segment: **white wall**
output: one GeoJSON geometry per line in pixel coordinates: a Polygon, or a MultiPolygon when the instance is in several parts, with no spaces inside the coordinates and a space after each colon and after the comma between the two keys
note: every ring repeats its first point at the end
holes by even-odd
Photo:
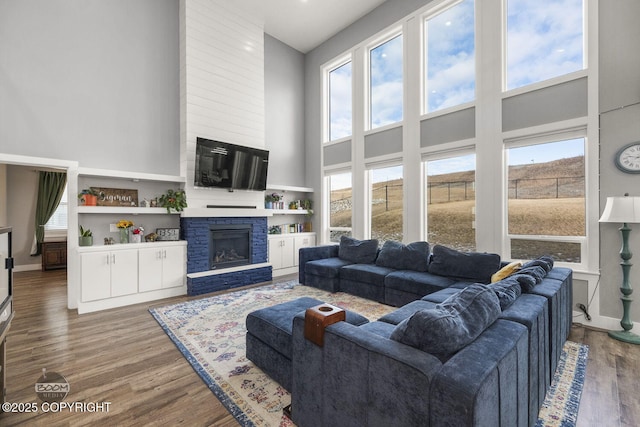
{"type": "Polygon", "coordinates": [[[82,166],[179,175],[179,116],[178,2],[174,0],[84,0],[80,2],[55,0],[0,0],[0,134],[0,153],[79,161],[82,166]]]}
{"type": "Polygon", "coordinates": [[[305,186],[304,105],[304,55],[298,51],[270,36],[265,34],[265,137],[266,147],[270,152],[270,159],[268,175],[268,184],[276,184],[292,186],[305,186]]]}
{"type": "Polygon", "coordinates": [[[180,0],[180,173],[187,178],[186,191],[189,208],[205,208],[208,204],[225,205],[263,205],[263,193],[253,191],[236,191],[232,193],[225,190],[194,188],[193,184],[196,138],[200,137],[260,148],[265,147],[264,106],[264,36],[262,23],[235,3],[221,0],[180,0]]]}

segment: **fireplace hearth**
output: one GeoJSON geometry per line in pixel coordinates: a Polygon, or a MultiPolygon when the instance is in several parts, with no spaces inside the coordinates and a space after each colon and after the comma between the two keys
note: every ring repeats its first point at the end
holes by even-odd
{"type": "Polygon", "coordinates": [[[209,265],[211,270],[234,267],[253,263],[251,251],[252,245],[252,224],[234,224],[232,225],[210,225],[209,254],[209,265]]]}

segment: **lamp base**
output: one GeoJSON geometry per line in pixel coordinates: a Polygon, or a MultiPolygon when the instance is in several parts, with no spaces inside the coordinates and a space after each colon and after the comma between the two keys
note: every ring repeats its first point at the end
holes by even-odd
{"type": "Polygon", "coordinates": [[[609,331],[608,334],[611,337],[620,341],[621,341],[633,344],[640,345],[640,336],[630,331],[609,331]]]}

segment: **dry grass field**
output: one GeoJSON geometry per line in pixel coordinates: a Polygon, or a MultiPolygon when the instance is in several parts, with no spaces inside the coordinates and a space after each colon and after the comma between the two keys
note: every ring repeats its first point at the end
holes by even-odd
{"type": "MultiPolygon", "coordinates": [[[[509,223],[509,233],[527,235],[571,236],[585,235],[585,204],[583,179],[580,175],[583,159],[579,157],[541,164],[514,167],[509,174],[515,181],[510,181],[508,213],[509,223]],[[520,198],[515,199],[516,187],[520,198]]],[[[462,250],[475,250],[475,231],[473,227],[475,198],[474,172],[460,172],[429,177],[430,185],[425,196],[429,202],[427,210],[428,232],[428,241],[433,244],[439,243],[462,250]]],[[[372,237],[381,241],[390,240],[402,240],[403,213],[402,208],[403,195],[402,180],[395,180],[384,183],[375,184],[372,193],[372,237]]],[[[570,261],[579,261],[580,247],[575,243],[552,243],[543,241],[513,240],[511,257],[527,259],[544,254],[553,254],[556,258],[570,261]]],[[[332,210],[331,227],[351,227],[351,188],[333,191],[331,195],[332,210]]],[[[500,207],[496,207],[496,215],[500,214],[500,207]]]]}

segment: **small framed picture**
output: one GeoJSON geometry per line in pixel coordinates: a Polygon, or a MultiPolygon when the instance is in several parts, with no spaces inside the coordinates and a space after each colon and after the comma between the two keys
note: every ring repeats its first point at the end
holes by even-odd
{"type": "Polygon", "coordinates": [[[158,228],[157,230],[156,228],[157,240],[160,241],[175,241],[179,240],[179,228],[158,228]]]}

